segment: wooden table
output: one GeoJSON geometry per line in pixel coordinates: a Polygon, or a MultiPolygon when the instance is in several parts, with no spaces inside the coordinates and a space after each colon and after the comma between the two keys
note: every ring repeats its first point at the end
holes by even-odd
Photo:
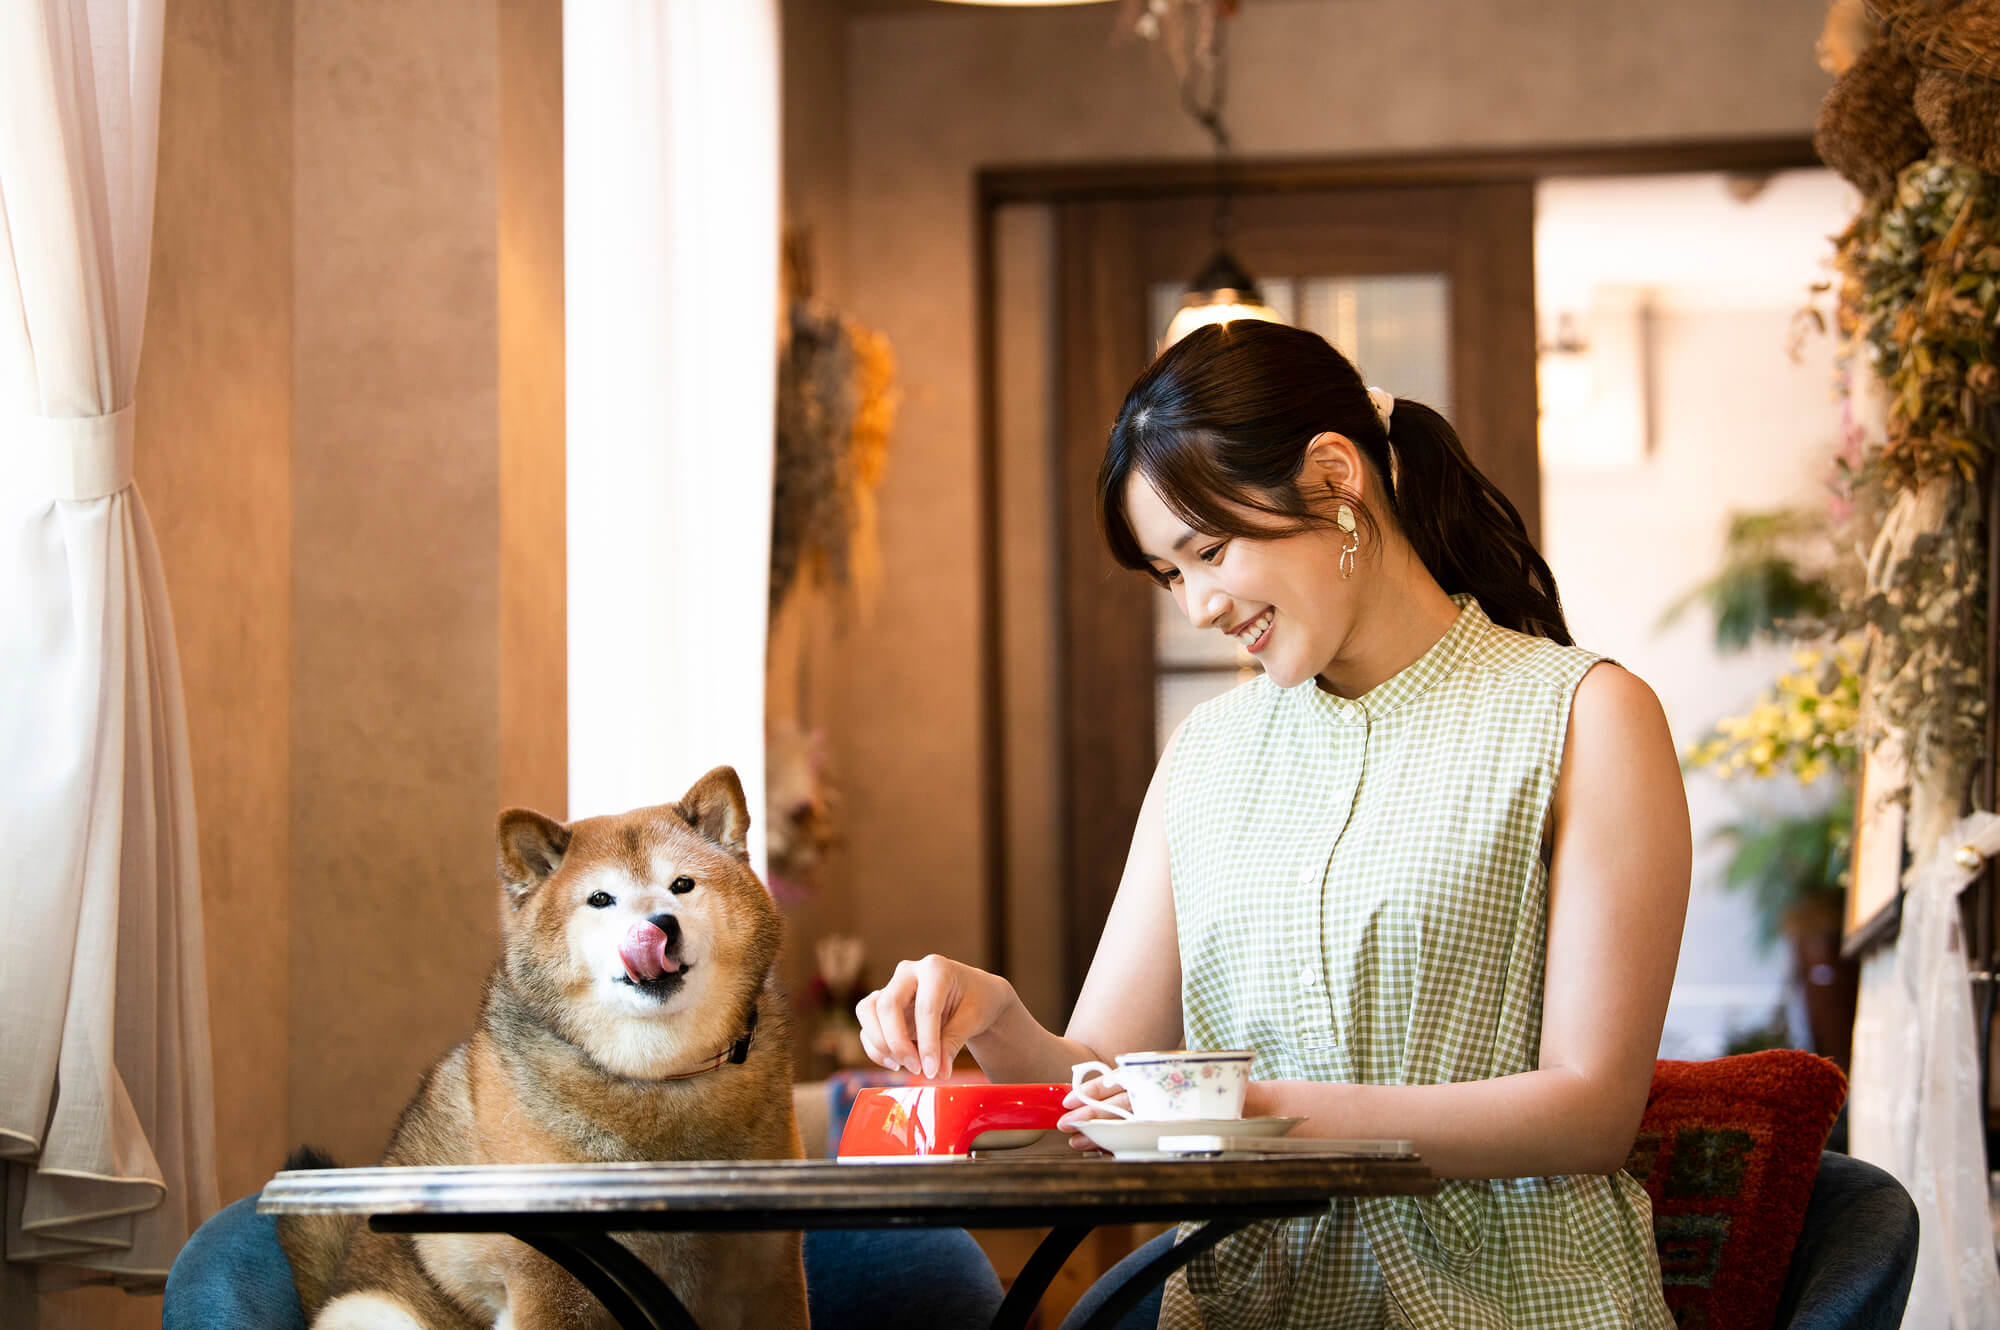
{"type": "Polygon", "coordinates": [[[957,1227],[1052,1227],[1009,1289],[993,1330],[1019,1330],[1070,1253],[1100,1223],[1204,1221],[1204,1226],[1136,1274],[1088,1321],[1086,1330],[1105,1328],[1199,1252],[1257,1220],[1316,1213],[1335,1197],[1431,1194],[1433,1175],[1417,1157],[1290,1156],[1122,1161],[1104,1157],[993,1159],[854,1164],[808,1161],[344,1169],[279,1173],[264,1189],[258,1208],[263,1213],[341,1213],[363,1216],[375,1231],[398,1233],[477,1232],[509,1234],[569,1269],[628,1330],[697,1330],[672,1289],[610,1234],[631,1231],[757,1231],[826,1228],[957,1227]]]}

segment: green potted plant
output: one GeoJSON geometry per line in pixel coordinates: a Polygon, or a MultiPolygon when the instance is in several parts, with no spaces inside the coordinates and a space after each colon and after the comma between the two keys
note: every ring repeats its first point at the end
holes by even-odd
{"type": "Polygon", "coordinates": [[[1835,591],[1824,578],[1802,571],[1795,552],[1802,546],[1823,543],[1827,535],[1827,521],[1815,515],[1790,509],[1732,514],[1726,536],[1724,563],[1713,576],[1689,590],[1662,615],[1661,627],[1669,626],[1697,604],[1705,605],[1714,616],[1716,648],[1724,652],[1739,651],[1758,641],[1781,642],[1797,640],[1798,625],[1821,622],[1838,606],[1835,591]]]}
{"type": "MultiPolygon", "coordinates": [[[[1685,754],[1685,765],[1731,780],[1761,781],[1788,776],[1819,798],[1803,811],[1779,811],[1754,801],[1743,816],[1713,833],[1734,846],[1723,884],[1750,897],[1762,946],[1789,939],[1814,1048],[1846,1067],[1858,973],[1839,953],[1859,754],[1860,647],[1855,639],[1795,652],[1794,665],[1743,715],[1724,718],[1685,754]]],[[[1794,640],[1832,609],[1835,595],[1823,580],[1801,569],[1791,551],[1824,530],[1824,523],[1808,515],[1782,512],[1742,514],[1732,518],[1723,569],[1669,610],[1668,621],[1700,602],[1715,613],[1717,648],[1737,651],[1757,640],[1794,640]]]]}

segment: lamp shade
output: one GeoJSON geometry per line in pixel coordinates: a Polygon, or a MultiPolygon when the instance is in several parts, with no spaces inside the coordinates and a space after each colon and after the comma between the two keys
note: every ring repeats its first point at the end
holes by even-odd
{"type": "Polygon", "coordinates": [[[1267,304],[1255,282],[1225,250],[1218,249],[1203,269],[1192,281],[1179,309],[1170,321],[1162,342],[1162,350],[1174,344],[1198,327],[1242,319],[1284,322],[1267,304]]]}

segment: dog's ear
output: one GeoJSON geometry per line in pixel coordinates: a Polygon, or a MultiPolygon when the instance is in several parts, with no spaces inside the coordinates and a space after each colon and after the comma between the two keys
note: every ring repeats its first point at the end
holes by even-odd
{"type": "Polygon", "coordinates": [[[569,828],[533,810],[514,808],[505,810],[499,816],[497,826],[497,862],[499,881],[516,905],[557,870],[570,843],[569,828]]]}
{"type": "Polygon", "coordinates": [[[750,818],[740,780],[732,767],[725,765],[714,768],[697,781],[675,807],[680,816],[705,838],[717,844],[738,858],[747,860],[747,835],[750,818]]]}

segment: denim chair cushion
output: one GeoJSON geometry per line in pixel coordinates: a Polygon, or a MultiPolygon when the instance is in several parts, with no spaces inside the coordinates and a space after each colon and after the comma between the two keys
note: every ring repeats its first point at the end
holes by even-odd
{"type": "Polygon", "coordinates": [[[1918,1252],[1919,1220],[1912,1199],[1894,1177],[1871,1163],[1825,1151],[1783,1289],[1776,1324],[1779,1330],[1893,1330],[1900,1325],[1912,1283],[1918,1252]]]}

